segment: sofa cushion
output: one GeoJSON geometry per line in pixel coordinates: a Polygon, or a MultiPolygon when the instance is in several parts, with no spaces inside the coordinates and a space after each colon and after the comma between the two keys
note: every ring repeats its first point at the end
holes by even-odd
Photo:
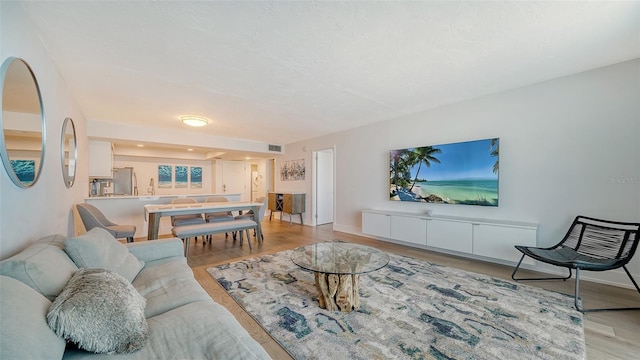
{"type": "Polygon", "coordinates": [[[46,323],[46,314],[51,304],[45,297],[30,287],[12,277],[0,276],[0,359],[60,359],[63,355],[65,348],[65,341],[54,333],[46,323]]]}
{"type": "Polygon", "coordinates": [[[81,236],[67,239],[64,243],[64,249],[76,265],[81,268],[98,268],[110,270],[119,274],[131,282],[137,275],[140,270],[144,267],[144,263],[138,259],[128,251],[127,247],[114,238],[109,232],[101,228],[93,228],[88,232],[81,236]]]}
{"type": "MultiPolygon", "coordinates": [[[[195,302],[148,319],[150,333],[147,345],[139,351],[127,356],[129,360],[164,359],[235,360],[244,360],[271,359],[266,351],[249,334],[237,321],[231,313],[222,306],[210,300],[195,302]]],[[[65,355],[65,360],[96,359],[93,354],[70,349],[65,355]]]]}
{"type": "Polygon", "coordinates": [[[51,301],[60,293],[70,278],[78,268],[63,250],[66,237],[59,235],[52,235],[43,238],[35,242],[19,253],[11,257],[0,262],[0,274],[11,277],[22,282],[40,293],[51,301]]]}
{"type": "Polygon", "coordinates": [[[192,271],[186,262],[186,258],[181,257],[168,258],[147,262],[144,268],[133,281],[133,285],[140,294],[145,297],[147,301],[147,305],[145,309],[145,317],[149,318],[192,302],[212,299],[202,288],[195,279],[192,271]]]}
{"type": "Polygon", "coordinates": [[[176,257],[147,262],[144,267],[132,283],[141,295],[145,297],[150,293],[155,291],[162,287],[166,284],[175,280],[190,279],[194,278],[193,272],[186,262],[186,258],[182,257],[176,257]]]}
{"type": "Polygon", "coordinates": [[[128,280],[114,272],[102,269],[80,269],[74,275],[64,289],[52,304],[47,314],[47,321],[50,327],[60,336],[77,344],[79,348],[98,353],[129,353],[137,351],[144,346],[148,336],[148,325],[144,316],[145,300],[135,289],[128,280]]]}

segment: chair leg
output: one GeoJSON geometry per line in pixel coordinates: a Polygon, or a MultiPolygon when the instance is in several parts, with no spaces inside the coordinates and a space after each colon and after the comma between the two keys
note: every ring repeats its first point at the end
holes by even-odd
{"type": "MultiPolygon", "coordinates": [[[[184,244],[185,248],[184,250],[184,254],[185,258],[188,258],[189,250],[190,238],[183,238],[182,240],[184,244]]],[[[197,237],[196,240],[197,242],[197,237]]]]}
{"type": "Polygon", "coordinates": [[[134,238],[132,237],[127,237],[126,240],[127,238],[127,243],[130,243],[134,242],[134,238]]]}
{"type": "Polygon", "coordinates": [[[555,277],[533,278],[516,278],[515,275],[516,273],[519,269],[523,260],[526,255],[524,253],[514,270],[511,276],[513,280],[517,281],[526,280],[561,280],[565,281],[571,278],[572,274],[572,272],[571,268],[568,268],[570,274],[566,277],[555,277]]]}
{"type": "MultiPolygon", "coordinates": [[[[577,310],[583,313],[591,312],[610,311],[640,310],[640,307],[635,307],[613,308],[598,308],[586,309],[582,307],[582,301],[579,296],[579,276],[580,270],[578,267],[576,270],[576,276],[575,291],[574,300],[575,306],[577,310]]],[[[640,288],[626,267],[627,266],[623,266],[624,271],[626,272],[639,294],[640,292],[640,288]]]]}

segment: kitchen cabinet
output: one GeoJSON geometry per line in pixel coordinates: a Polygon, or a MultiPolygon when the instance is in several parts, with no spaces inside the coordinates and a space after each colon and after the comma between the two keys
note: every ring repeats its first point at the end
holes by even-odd
{"type": "Polygon", "coordinates": [[[300,217],[300,223],[303,224],[303,219],[302,215],[305,211],[305,193],[268,193],[268,208],[270,211],[270,221],[274,212],[280,212],[289,214],[290,225],[292,222],[291,216],[298,213],[300,217]]]}
{"type": "MultiPolygon", "coordinates": [[[[396,240],[407,244],[432,250],[491,260],[502,263],[514,263],[520,260],[521,253],[514,249],[514,245],[537,246],[537,232],[538,224],[503,220],[470,218],[450,216],[433,216],[424,214],[384,210],[367,209],[362,212],[362,233],[374,236],[382,240],[396,240]]],[[[532,264],[536,263],[527,257],[523,263],[532,264]]]]}
{"type": "Polygon", "coordinates": [[[112,172],[113,166],[113,154],[112,145],[110,142],[96,141],[89,141],[89,148],[88,157],[89,161],[88,168],[90,178],[111,179],[113,176],[112,172]]]}

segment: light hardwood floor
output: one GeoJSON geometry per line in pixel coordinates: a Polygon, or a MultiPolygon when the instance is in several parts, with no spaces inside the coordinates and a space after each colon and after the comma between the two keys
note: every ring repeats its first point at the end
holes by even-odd
{"type": "MultiPolygon", "coordinates": [[[[204,245],[200,242],[191,244],[188,262],[192,268],[197,279],[214,299],[229,309],[257,341],[261,343],[274,359],[285,359],[290,358],[286,352],[244,312],[208,274],[206,268],[213,266],[256,256],[290,249],[306,244],[337,239],[373,246],[388,252],[405,255],[445,265],[509,280],[513,269],[512,267],[447,255],[339,232],[334,232],[331,225],[315,227],[296,225],[290,226],[288,221],[275,220],[263,222],[264,241],[261,245],[252,240],[253,247],[251,251],[246,241],[242,246],[221,234],[215,235],[212,243],[204,245]]],[[[584,314],[585,334],[588,359],[640,359],[640,311],[615,311],[584,314]]],[[[634,290],[581,281],[581,294],[586,307],[640,306],[640,295],[634,290]]],[[[546,281],[526,282],[531,285],[572,294],[574,287],[574,281],[546,281]]]]}

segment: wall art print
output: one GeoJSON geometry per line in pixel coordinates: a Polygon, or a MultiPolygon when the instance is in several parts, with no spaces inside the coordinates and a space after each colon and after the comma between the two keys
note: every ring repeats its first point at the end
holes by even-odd
{"type": "Polygon", "coordinates": [[[191,180],[190,187],[193,189],[198,189],[202,188],[202,167],[191,167],[190,170],[190,176],[191,180]]]}
{"type": "Polygon", "coordinates": [[[158,165],[158,188],[171,188],[172,186],[172,170],[173,170],[171,165],[158,165]]]}
{"type": "Polygon", "coordinates": [[[174,178],[175,180],[175,188],[187,188],[188,186],[188,167],[186,166],[175,166],[174,178]]]}
{"type": "Polygon", "coordinates": [[[290,181],[305,180],[305,170],[306,172],[305,163],[305,159],[300,159],[296,160],[292,160],[284,161],[282,164],[280,174],[281,172],[281,181],[290,181]]]}

